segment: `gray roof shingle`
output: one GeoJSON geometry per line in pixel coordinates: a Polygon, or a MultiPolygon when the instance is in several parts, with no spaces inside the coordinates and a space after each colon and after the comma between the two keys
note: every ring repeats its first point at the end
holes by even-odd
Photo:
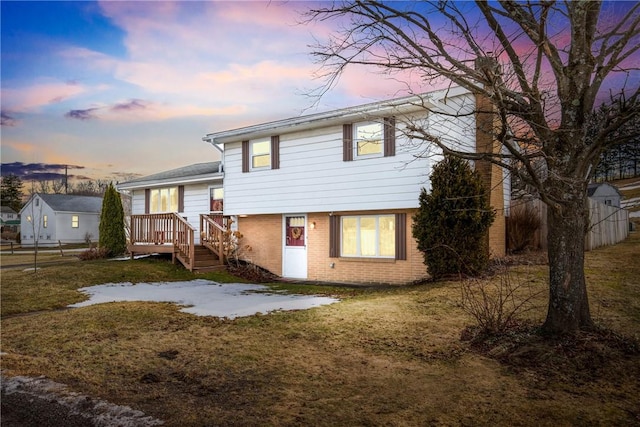
{"type": "Polygon", "coordinates": [[[199,163],[170,170],[127,181],[119,184],[119,185],[132,184],[140,182],[157,181],[169,180],[210,174],[215,174],[219,172],[220,162],[213,162],[199,163]]]}
{"type": "Polygon", "coordinates": [[[103,197],[84,196],[78,195],[52,194],[42,194],[38,193],[38,196],[42,198],[53,210],[63,212],[95,213],[101,213],[103,197]]]}

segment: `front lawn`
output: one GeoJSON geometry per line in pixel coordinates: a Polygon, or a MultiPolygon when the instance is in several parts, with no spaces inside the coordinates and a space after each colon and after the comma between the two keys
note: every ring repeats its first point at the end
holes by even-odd
{"type": "MultiPolygon", "coordinates": [[[[184,314],[175,305],[159,303],[113,303],[60,311],[53,310],[85,298],[74,289],[92,284],[123,281],[189,280],[197,276],[217,280],[213,275],[196,276],[179,267],[153,260],[81,262],[46,268],[33,275],[18,270],[2,271],[2,369],[4,375],[44,376],[70,386],[74,391],[138,409],[173,426],[235,425],[329,426],[358,425],[637,425],[640,421],[640,352],[637,341],[640,337],[640,232],[620,244],[588,253],[586,263],[592,313],[597,323],[609,330],[568,340],[542,341],[527,324],[512,330],[511,335],[481,342],[462,340],[463,332],[474,320],[460,307],[460,283],[444,282],[399,288],[367,289],[304,286],[305,290],[340,296],[342,302],[309,310],[252,316],[230,320],[184,314]],[[35,315],[5,316],[38,310],[35,315]]],[[[535,308],[525,314],[526,320],[538,325],[545,316],[546,266],[525,265],[512,268],[512,277],[525,293],[543,291],[533,302],[535,308]]]]}

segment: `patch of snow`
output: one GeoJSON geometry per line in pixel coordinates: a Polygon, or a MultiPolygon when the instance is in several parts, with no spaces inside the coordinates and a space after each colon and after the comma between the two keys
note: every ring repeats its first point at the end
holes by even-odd
{"type": "Polygon", "coordinates": [[[300,310],[335,303],[338,299],[329,297],[278,293],[269,290],[268,286],[253,284],[242,284],[238,283],[224,284],[202,279],[198,279],[193,281],[178,282],[139,283],[135,285],[131,283],[112,283],[83,288],[78,290],[90,296],[89,300],[71,305],[68,307],[83,307],[100,303],[134,301],[163,302],[174,303],[184,307],[180,311],[200,316],[211,316],[233,318],[282,310],[300,310]]]}

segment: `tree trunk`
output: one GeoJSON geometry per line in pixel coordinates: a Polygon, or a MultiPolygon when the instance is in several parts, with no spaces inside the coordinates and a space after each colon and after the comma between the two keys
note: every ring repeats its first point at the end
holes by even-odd
{"type": "Polygon", "coordinates": [[[583,196],[582,203],[578,201],[565,204],[559,209],[549,207],[548,212],[548,247],[550,291],[547,317],[542,327],[543,332],[551,334],[568,334],[576,332],[581,329],[590,329],[594,326],[590,314],[584,271],[584,257],[585,233],[588,220],[588,210],[586,206],[586,196],[583,196]]]}

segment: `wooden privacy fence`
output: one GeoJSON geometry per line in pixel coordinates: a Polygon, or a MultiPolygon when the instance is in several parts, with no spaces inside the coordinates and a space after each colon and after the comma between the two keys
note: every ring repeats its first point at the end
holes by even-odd
{"type": "MultiPolygon", "coordinates": [[[[605,205],[594,200],[588,199],[590,215],[590,227],[585,240],[585,250],[589,251],[599,247],[618,243],[628,237],[629,229],[629,213],[627,210],[612,206],[605,205]]],[[[531,208],[539,215],[540,221],[540,227],[534,234],[531,247],[538,249],[547,250],[547,206],[539,199],[521,200],[513,200],[511,210],[513,211],[527,207],[531,208]]]]}
{"type": "Polygon", "coordinates": [[[629,212],[625,209],[620,208],[603,204],[589,198],[590,220],[590,230],[586,235],[585,250],[591,250],[603,246],[615,244],[623,240],[628,237],[629,229],[629,212]]]}

